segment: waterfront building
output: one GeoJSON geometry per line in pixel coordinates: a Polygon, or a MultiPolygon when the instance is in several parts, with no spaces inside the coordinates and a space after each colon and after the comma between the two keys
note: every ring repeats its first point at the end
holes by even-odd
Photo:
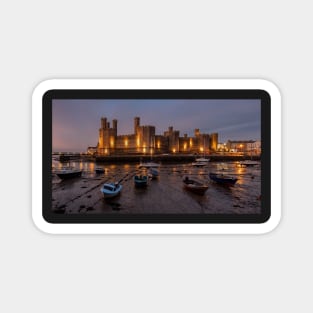
{"type": "Polygon", "coordinates": [[[228,140],[226,144],[226,148],[228,152],[242,153],[247,154],[260,155],[261,151],[261,141],[251,140],[244,140],[234,141],[228,140]]]}
{"type": "Polygon", "coordinates": [[[218,143],[217,147],[217,151],[220,152],[226,152],[228,151],[226,143],[218,143]]]}
{"type": "Polygon", "coordinates": [[[218,138],[218,133],[208,134],[200,133],[200,129],[196,128],[194,131],[194,136],[189,136],[185,133],[182,137],[179,130],[174,130],[173,126],[169,126],[167,130],[163,132],[163,135],[157,135],[155,126],[149,125],[140,125],[140,117],[134,117],[134,133],[125,135],[117,135],[117,127],[118,121],[114,119],[111,127],[106,117],[101,117],[101,126],[99,130],[99,135],[97,149],[97,155],[124,154],[157,154],[172,153],[170,154],[181,153],[208,154],[217,150],[218,138]]]}
{"type": "Polygon", "coordinates": [[[261,153],[261,141],[257,140],[259,141],[254,141],[254,142],[250,144],[249,149],[249,151],[247,151],[251,154],[260,155],[261,153]]]}
{"type": "Polygon", "coordinates": [[[87,148],[87,154],[90,155],[95,155],[97,153],[97,149],[99,149],[96,147],[98,146],[94,147],[91,146],[87,148]]]}

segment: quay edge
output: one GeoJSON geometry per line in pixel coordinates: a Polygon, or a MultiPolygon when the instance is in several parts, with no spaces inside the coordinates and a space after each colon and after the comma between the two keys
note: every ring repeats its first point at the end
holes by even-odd
{"type": "MultiPolygon", "coordinates": [[[[168,163],[184,163],[193,162],[198,155],[178,155],[154,155],[151,159],[151,156],[145,155],[121,155],[99,156],[76,156],[66,155],[60,156],[60,162],[67,162],[72,160],[81,161],[93,161],[99,163],[139,163],[140,161],[144,162],[153,160],[153,162],[168,163]]],[[[249,160],[258,161],[261,159],[260,156],[231,155],[230,155],[209,155],[210,162],[221,162],[240,161],[249,160]]]]}

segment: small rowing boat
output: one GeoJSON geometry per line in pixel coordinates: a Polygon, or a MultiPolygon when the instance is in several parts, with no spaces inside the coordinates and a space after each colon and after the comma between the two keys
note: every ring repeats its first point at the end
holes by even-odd
{"type": "Polygon", "coordinates": [[[202,158],[198,158],[194,161],[199,162],[208,162],[211,160],[208,158],[200,157],[202,158]]]}
{"type": "Polygon", "coordinates": [[[137,167],[142,168],[156,168],[160,167],[160,164],[153,162],[140,162],[139,166],[137,167]]]}
{"type": "Polygon", "coordinates": [[[120,193],[122,189],[122,185],[118,183],[105,183],[100,190],[105,198],[112,198],[116,196],[120,193]]]}
{"type": "Polygon", "coordinates": [[[190,179],[187,177],[185,177],[183,181],[185,189],[197,194],[202,195],[204,195],[207,190],[209,186],[205,184],[195,180],[191,179],[190,179]]]}
{"type": "Polygon", "coordinates": [[[207,162],[197,161],[196,162],[192,162],[192,166],[197,167],[203,167],[207,165],[207,162]]]}
{"type": "Polygon", "coordinates": [[[102,167],[96,167],[95,170],[96,173],[99,174],[105,173],[105,169],[102,167]]]}
{"type": "Polygon", "coordinates": [[[238,179],[227,175],[215,173],[209,173],[209,176],[211,180],[217,183],[228,186],[232,186],[236,183],[238,179]]]}
{"type": "Polygon", "coordinates": [[[159,171],[155,168],[150,168],[148,172],[148,176],[152,178],[153,179],[154,179],[158,178],[159,174],[159,171]]]}
{"type": "Polygon", "coordinates": [[[135,175],[134,178],[134,182],[136,187],[146,187],[148,183],[148,176],[144,175],[135,175]]]}
{"type": "Polygon", "coordinates": [[[68,179],[77,177],[81,177],[82,173],[82,170],[73,168],[71,167],[65,167],[59,170],[55,171],[55,174],[61,179],[68,179]]]}
{"type": "Polygon", "coordinates": [[[259,163],[247,160],[245,161],[243,161],[239,162],[237,166],[240,167],[253,167],[258,165],[259,163]]]}

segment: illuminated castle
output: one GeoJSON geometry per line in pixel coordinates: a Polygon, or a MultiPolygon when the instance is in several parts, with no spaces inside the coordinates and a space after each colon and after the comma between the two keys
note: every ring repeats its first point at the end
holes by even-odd
{"type": "Polygon", "coordinates": [[[183,137],[180,137],[180,132],[171,126],[165,131],[163,135],[155,135],[155,126],[148,125],[144,126],[140,126],[140,117],[134,117],[134,133],[126,135],[117,135],[117,121],[115,118],[112,122],[112,128],[106,117],[101,117],[101,127],[99,130],[99,138],[97,148],[97,155],[122,154],[140,154],[181,153],[204,153],[208,154],[213,151],[217,151],[218,137],[218,133],[208,134],[201,134],[199,129],[194,129],[194,137],[189,137],[185,133],[183,137]]]}

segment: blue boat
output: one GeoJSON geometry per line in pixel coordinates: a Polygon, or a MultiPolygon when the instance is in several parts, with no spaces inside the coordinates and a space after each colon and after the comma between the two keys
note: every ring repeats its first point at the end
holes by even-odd
{"type": "Polygon", "coordinates": [[[154,168],[150,168],[148,172],[148,176],[152,178],[152,179],[156,179],[159,175],[159,174],[158,170],[154,168]]]}
{"type": "Polygon", "coordinates": [[[136,187],[146,187],[148,183],[148,176],[144,175],[135,175],[134,178],[134,182],[136,187]]]}
{"type": "Polygon", "coordinates": [[[211,180],[217,183],[227,186],[232,186],[236,183],[238,179],[227,175],[215,173],[209,173],[209,176],[211,180]]]}
{"type": "Polygon", "coordinates": [[[120,193],[122,189],[122,185],[118,183],[105,183],[101,189],[100,190],[105,198],[112,198],[116,196],[120,193]]]}

